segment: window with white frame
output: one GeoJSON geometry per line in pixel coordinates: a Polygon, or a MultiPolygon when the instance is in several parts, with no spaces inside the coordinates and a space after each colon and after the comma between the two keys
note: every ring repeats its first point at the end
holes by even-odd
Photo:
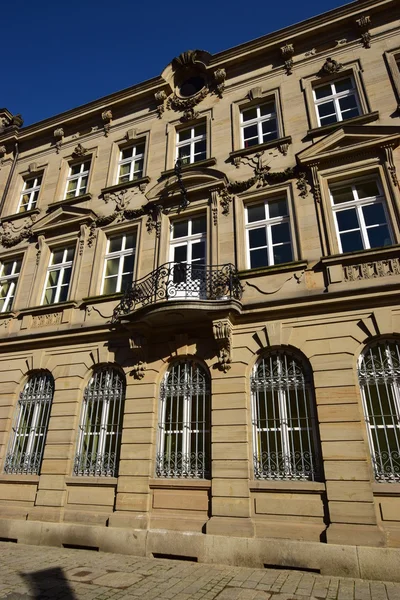
{"type": "Polygon", "coordinates": [[[67,182],[65,196],[66,199],[71,199],[83,195],[87,192],[88,180],[90,168],[90,161],[86,161],[70,165],[69,170],[69,174],[67,178],[67,182]]]}
{"type": "Polygon", "coordinates": [[[177,297],[197,297],[204,292],[206,277],[205,267],[206,263],[206,234],[207,228],[205,215],[198,215],[186,219],[173,221],[171,225],[170,256],[170,261],[174,263],[172,280],[171,284],[177,297]]]}
{"type": "Polygon", "coordinates": [[[167,478],[193,478],[202,479],[210,477],[210,377],[203,367],[191,360],[181,360],[173,363],[166,374],[160,388],[160,398],[156,466],[156,476],[167,478]]]}
{"type": "Polygon", "coordinates": [[[54,380],[49,373],[42,371],[30,376],[19,397],[14,423],[12,430],[8,449],[5,460],[5,473],[12,474],[39,474],[40,470],[54,391],[54,380]]]}
{"type": "Polygon", "coordinates": [[[345,78],[336,80],[313,88],[313,92],[319,126],[328,125],[361,115],[361,110],[357,90],[352,77],[345,78]]]}
{"type": "Polygon", "coordinates": [[[107,241],[103,278],[102,290],[101,294],[110,294],[125,291],[129,288],[132,282],[133,278],[136,243],[136,231],[118,235],[110,236],[107,241]]]}
{"type": "Polygon", "coordinates": [[[46,305],[62,302],[68,300],[68,295],[75,251],[74,247],[67,247],[65,248],[59,248],[52,251],[47,272],[45,287],[43,293],[41,304],[46,305]]]}
{"type": "Polygon", "coordinates": [[[400,483],[400,345],[398,341],[392,340],[385,340],[376,343],[368,347],[360,356],[358,368],[358,375],[362,398],[372,463],[377,482],[400,483]]]}
{"type": "Polygon", "coordinates": [[[380,182],[376,179],[369,179],[356,182],[347,182],[330,185],[330,195],[340,249],[342,253],[391,245],[393,241],[388,218],[385,200],[380,182]]]}
{"type": "Polygon", "coordinates": [[[18,207],[18,211],[19,213],[28,211],[33,209],[36,207],[41,186],[42,182],[42,175],[34,177],[25,180],[23,186],[18,207]]]}
{"type": "Polygon", "coordinates": [[[248,268],[255,268],[279,264],[289,262],[293,260],[293,254],[290,229],[290,220],[287,197],[268,200],[246,206],[247,258],[248,268]]]}
{"type": "Polygon", "coordinates": [[[274,139],[278,138],[278,128],[276,111],[274,102],[267,103],[241,110],[240,118],[241,122],[241,143],[243,148],[247,148],[255,145],[262,144],[274,139]]]}
{"type": "Polygon", "coordinates": [[[74,475],[83,476],[105,476],[116,477],[118,473],[118,466],[122,431],[123,409],[125,397],[125,379],[118,369],[108,366],[96,369],[85,390],[79,429],[79,433],[74,465],[74,475]]]}
{"type": "Polygon", "coordinates": [[[6,312],[11,310],[13,303],[17,284],[22,262],[20,258],[16,259],[7,259],[0,262],[0,312],[6,312]]]}
{"type": "Polygon", "coordinates": [[[176,158],[181,160],[182,165],[191,164],[206,159],[207,155],[206,126],[206,122],[187,128],[177,130],[177,141],[176,158]]]}
{"type": "Polygon", "coordinates": [[[319,450],[313,393],[309,368],[304,365],[299,359],[284,351],[277,350],[264,356],[254,367],[251,379],[254,473],[256,479],[294,480],[317,480],[320,476],[320,465],[319,450]]]}
{"type": "Polygon", "coordinates": [[[137,144],[121,149],[118,165],[118,176],[117,183],[126,183],[140,178],[143,176],[145,144],[144,143],[137,144]]]}

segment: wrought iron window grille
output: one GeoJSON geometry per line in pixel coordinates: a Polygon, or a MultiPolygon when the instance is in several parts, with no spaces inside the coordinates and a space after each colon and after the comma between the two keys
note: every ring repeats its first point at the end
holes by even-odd
{"type": "Polygon", "coordinates": [[[400,483],[400,344],[396,341],[390,341],[386,340],[369,347],[360,357],[358,368],[358,373],[372,463],[377,482],[400,483]]]}
{"type": "Polygon", "coordinates": [[[74,475],[81,476],[104,476],[115,477],[118,473],[119,454],[122,432],[123,407],[125,395],[125,379],[116,368],[109,367],[96,370],[84,392],[84,396],[77,448],[74,464],[74,475]]]}
{"type": "Polygon", "coordinates": [[[30,376],[19,397],[16,414],[5,462],[4,472],[10,474],[39,474],[42,460],[54,390],[54,381],[50,373],[40,372],[30,376]]]}
{"type": "Polygon", "coordinates": [[[278,480],[318,480],[320,476],[320,458],[318,452],[318,445],[315,414],[312,398],[311,383],[307,381],[303,366],[298,359],[283,352],[279,352],[263,357],[256,365],[251,379],[254,473],[255,479],[278,480]]]}

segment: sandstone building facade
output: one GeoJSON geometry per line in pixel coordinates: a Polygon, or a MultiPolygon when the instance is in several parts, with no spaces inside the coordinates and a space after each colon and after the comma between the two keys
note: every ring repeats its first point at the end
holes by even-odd
{"type": "Polygon", "coordinates": [[[0,110],[0,461],[0,539],[21,542],[90,547],[136,554],[185,556],[205,561],[308,567],[326,573],[397,578],[400,536],[400,194],[397,170],[400,165],[400,7],[394,0],[361,0],[213,56],[204,51],[188,51],[171,61],[159,77],[27,127],[7,109],[0,110]]]}

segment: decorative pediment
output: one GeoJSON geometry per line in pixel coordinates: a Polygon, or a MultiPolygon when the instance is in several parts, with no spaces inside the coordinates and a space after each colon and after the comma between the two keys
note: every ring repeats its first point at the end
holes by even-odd
{"type": "Polygon", "coordinates": [[[60,206],[36,222],[32,228],[32,233],[39,235],[51,231],[61,229],[72,230],[70,229],[78,230],[81,225],[85,224],[89,224],[96,220],[96,215],[92,210],[82,208],[66,206],[60,206]]]}
{"type": "Polygon", "coordinates": [[[376,148],[383,148],[389,145],[395,148],[399,144],[400,138],[400,127],[396,126],[358,126],[344,125],[343,127],[328,135],[298,154],[297,157],[299,164],[306,165],[315,162],[331,160],[347,155],[352,158],[356,158],[361,154],[376,148]]]}

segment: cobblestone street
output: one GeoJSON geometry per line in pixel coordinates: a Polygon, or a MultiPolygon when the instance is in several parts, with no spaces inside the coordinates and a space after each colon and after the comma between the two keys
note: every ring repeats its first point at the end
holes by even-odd
{"type": "Polygon", "coordinates": [[[0,598],[11,600],[26,600],[30,598],[45,600],[99,600],[140,598],[144,600],[202,600],[280,600],[336,599],[341,600],[400,600],[400,583],[372,582],[347,578],[326,577],[311,573],[287,570],[257,569],[201,564],[184,561],[152,559],[80,550],[30,546],[20,544],[0,543],[0,598]]]}

